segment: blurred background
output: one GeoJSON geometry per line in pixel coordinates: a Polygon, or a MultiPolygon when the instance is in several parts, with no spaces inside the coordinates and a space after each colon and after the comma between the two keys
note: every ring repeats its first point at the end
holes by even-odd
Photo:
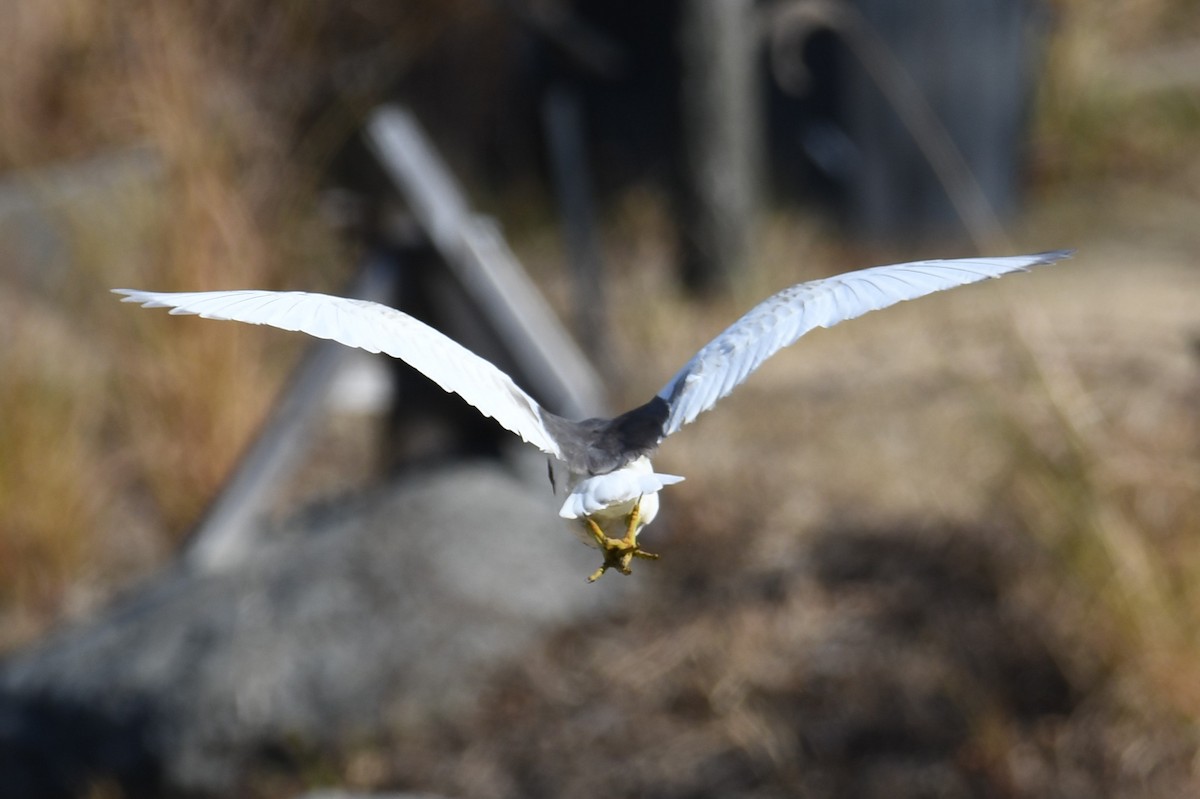
{"type": "Polygon", "coordinates": [[[1200,266],[1200,10],[1189,0],[626,2],[545,0],[11,2],[0,33],[0,794],[16,796],[295,795],[319,788],[445,796],[1183,796],[1200,790],[1200,266]],[[666,492],[652,547],[663,560],[584,586],[593,559],[556,521],[542,463],[493,443],[491,428],[454,428],[458,400],[411,398],[401,419],[376,363],[317,415],[292,475],[263,499],[270,536],[242,570],[196,573],[178,558],[312,346],[304,337],[123,307],[108,290],[347,289],[373,253],[400,253],[406,297],[452,331],[455,317],[435,301],[443,259],[361,135],[374,108],[399,102],[415,116],[477,213],[488,216],[596,369],[612,410],[643,402],[703,343],[758,300],[792,283],[884,262],[1078,248],[1073,261],[887,310],[805,339],[660,450],[656,466],[689,479],[666,492]],[[434,529],[461,577],[431,588],[403,545],[420,528],[434,529]],[[549,526],[550,533],[476,564],[488,540],[549,526]],[[538,497],[499,513],[480,505],[488,494],[538,497]],[[424,404],[450,402],[432,438],[424,404]],[[541,542],[567,548],[570,565],[542,559],[541,542]],[[153,643],[174,635],[188,644],[160,658],[153,643]],[[354,683],[351,709],[334,701],[354,683]]]}

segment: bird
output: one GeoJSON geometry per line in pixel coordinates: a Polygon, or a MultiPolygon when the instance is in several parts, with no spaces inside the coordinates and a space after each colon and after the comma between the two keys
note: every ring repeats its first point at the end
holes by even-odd
{"type": "Polygon", "coordinates": [[[615,417],[571,421],[544,408],[500,369],[434,328],[401,311],[375,302],[300,291],[235,290],[191,292],[158,292],[113,288],[122,299],[149,308],[171,308],[170,312],[275,327],[398,358],[566,467],[566,496],[559,513],[583,542],[601,551],[604,563],[586,579],[593,583],[611,568],[628,575],[634,559],[656,560],[659,556],[642,548],[638,537],[660,512],[659,492],[685,477],[656,472],[650,459],[662,441],[696,419],[748,378],[768,358],[817,327],[824,328],[903,301],[1069,258],[1074,250],[1057,250],[1027,255],[927,260],[873,267],[792,285],[765,299],[706,344],[647,402],[615,417]]]}

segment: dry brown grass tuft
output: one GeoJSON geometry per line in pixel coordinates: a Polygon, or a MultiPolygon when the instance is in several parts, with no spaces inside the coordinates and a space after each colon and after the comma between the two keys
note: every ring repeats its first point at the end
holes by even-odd
{"type": "Polygon", "coordinates": [[[0,169],[12,178],[5,197],[30,210],[1,218],[0,272],[14,309],[3,318],[8,341],[21,341],[21,352],[3,353],[0,492],[7,505],[0,529],[7,579],[0,597],[0,647],[10,645],[68,609],[82,610],[122,583],[152,567],[192,526],[262,418],[303,342],[272,334],[134,312],[106,292],[120,286],[173,290],[245,287],[331,289],[345,282],[349,258],[319,213],[317,189],[330,161],[356,129],[362,116],[414,61],[462,26],[479,40],[496,10],[467,0],[394,3],[387,0],[260,3],[132,0],[121,4],[66,0],[58,4],[14,3],[0,32],[5,61],[0,82],[0,169]]]}
{"type": "Polygon", "coordinates": [[[236,3],[68,3],[19,4],[0,38],[13,69],[0,72],[0,162],[17,176],[7,190],[22,202],[41,201],[29,247],[11,243],[25,233],[16,229],[2,252],[6,285],[5,340],[22,344],[2,352],[5,380],[0,384],[3,521],[5,626],[0,645],[11,643],[68,609],[82,609],[111,586],[147,569],[188,529],[261,419],[299,345],[280,345],[280,339],[131,312],[107,292],[117,285],[171,290],[244,286],[333,286],[345,266],[337,245],[317,216],[313,165],[294,160],[290,138],[303,108],[303,81],[287,91],[265,84],[264,70],[285,47],[299,44],[284,28],[290,4],[254,23],[254,14],[236,3]],[[108,171],[86,164],[66,178],[64,169],[28,169],[102,153],[108,171]],[[38,263],[41,225],[53,236],[58,263],[38,263]],[[135,145],[144,154],[139,167],[107,167],[135,145]]]}

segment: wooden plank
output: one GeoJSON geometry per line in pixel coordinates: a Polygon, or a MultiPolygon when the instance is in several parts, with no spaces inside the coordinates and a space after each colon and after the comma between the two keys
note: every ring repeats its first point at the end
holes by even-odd
{"type": "MultiPolygon", "coordinates": [[[[275,488],[287,480],[299,467],[313,437],[309,433],[324,405],[338,370],[355,351],[335,342],[322,340],[313,343],[270,415],[262,430],[239,461],[233,472],[190,536],[182,557],[186,567],[201,572],[224,571],[238,564],[249,550],[263,513],[275,495],[275,488]]],[[[398,274],[397,264],[380,256],[366,260],[346,296],[380,302],[387,302],[393,294],[398,274]]]]}
{"type": "Polygon", "coordinates": [[[517,366],[525,388],[556,413],[575,418],[594,416],[604,411],[604,389],[598,375],[550,309],[491,219],[472,212],[444,162],[431,146],[412,114],[400,106],[383,106],[371,115],[366,128],[368,143],[434,246],[480,312],[489,320],[517,366]]]}

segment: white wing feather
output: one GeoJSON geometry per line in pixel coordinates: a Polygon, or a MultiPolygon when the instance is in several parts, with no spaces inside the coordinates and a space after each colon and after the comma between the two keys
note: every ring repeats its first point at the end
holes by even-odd
{"type": "Polygon", "coordinates": [[[657,394],[671,406],[662,436],[673,434],[731,392],[769,357],[816,327],[829,327],[871,311],[947,289],[1070,257],[1072,251],[1064,250],[1024,256],[921,261],[866,269],[792,286],[763,301],[701,349],[657,394]]]}
{"type": "Polygon", "coordinates": [[[231,320],[302,332],[374,353],[382,352],[404,361],[449,392],[456,393],[482,413],[548,454],[560,456],[559,448],[542,422],[540,406],[501,370],[433,328],[400,311],[372,302],[304,292],[277,292],[257,290],[163,293],[115,288],[114,293],[126,295],[122,301],[139,303],[144,307],[170,307],[172,314],[195,314],[205,318],[231,320]]]}

